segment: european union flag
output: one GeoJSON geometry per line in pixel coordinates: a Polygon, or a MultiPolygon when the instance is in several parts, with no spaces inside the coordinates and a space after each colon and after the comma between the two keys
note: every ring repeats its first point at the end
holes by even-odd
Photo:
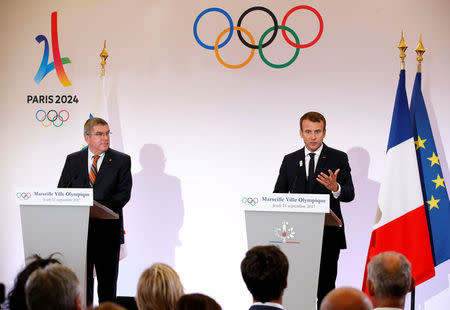
{"type": "Polygon", "coordinates": [[[436,148],[426,108],[421,89],[421,74],[419,71],[416,76],[411,101],[411,106],[410,110],[414,133],[414,137],[423,194],[427,215],[434,261],[435,267],[450,258],[450,204],[448,195],[441,168],[439,157],[436,148]]]}

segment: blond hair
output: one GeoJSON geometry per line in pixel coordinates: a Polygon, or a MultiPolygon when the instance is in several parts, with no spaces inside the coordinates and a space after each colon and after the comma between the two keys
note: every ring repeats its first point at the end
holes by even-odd
{"type": "Polygon", "coordinates": [[[173,310],[178,299],[184,294],[182,285],[179,277],[175,270],[169,266],[163,263],[156,263],[144,271],[141,276],[138,283],[136,300],[139,310],[173,310]]]}

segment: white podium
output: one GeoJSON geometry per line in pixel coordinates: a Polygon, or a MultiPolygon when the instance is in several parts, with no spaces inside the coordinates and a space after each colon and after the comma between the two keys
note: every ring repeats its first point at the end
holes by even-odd
{"type": "MultiPolygon", "coordinates": [[[[325,220],[325,215],[329,213],[329,195],[309,194],[261,194],[256,195],[246,195],[240,200],[245,213],[248,247],[249,249],[257,245],[278,245],[288,258],[289,262],[288,285],[283,297],[283,305],[285,310],[295,310],[302,309],[311,310],[316,309],[316,298],[321,254],[323,231],[325,220]]],[[[330,225],[334,225],[334,220],[330,217],[327,221],[330,225]]]]}
{"type": "Polygon", "coordinates": [[[93,189],[55,188],[44,189],[28,188],[21,188],[16,190],[16,200],[20,207],[21,220],[23,240],[25,259],[35,254],[45,258],[54,253],[60,253],[62,257],[62,263],[73,270],[81,283],[83,295],[86,290],[86,258],[89,217],[109,219],[119,219],[118,215],[107,208],[93,201],[93,189]]]}

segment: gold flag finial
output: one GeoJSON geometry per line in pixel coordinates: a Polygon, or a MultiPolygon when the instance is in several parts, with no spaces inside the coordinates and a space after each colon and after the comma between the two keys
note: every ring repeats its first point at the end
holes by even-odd
{"type": "Polygon", "coordinates": [[[418,72],[421,72],[421,63],[423,60],[423,55],[425,52],[424,45],[423,47],[422,40],[422,35],[420,35],[420,40],[418,45],[415,50],[417,55],[418,67],[418,72]]]}
{"type": "Polygon", "coordinates": [[[106,39],[104,42],[104,47],[101,53],[100,52],[100,56],[102,60],[101,64],[102,68],[101,72],[101,76],[104,76],[105,74],[105,70],[106,60],[108,57],[109,56],[106,49],[106,39]]]}
{"type": "Polygon", "coordinates": [[[406,56],[405,52],[408,47],[405,41],[404,40],[403,30],[402,29],[402,34],[400,43],[398,44],[398,48],[400,51],[401,65],[401,69],[404,70],[405,68],[405,62],[404,60],[406,56]]]}

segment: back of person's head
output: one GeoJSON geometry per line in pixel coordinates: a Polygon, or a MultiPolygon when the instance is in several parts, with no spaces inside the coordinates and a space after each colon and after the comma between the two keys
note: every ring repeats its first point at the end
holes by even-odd
{"type": "Polygon", "coordinates": [[[45,267],[50,264],[58,264],[60,263],[57,259],[53,258],[53,254],[46,258],[42,258],[38,255],[34,255],[28,259],[29,262],[26,266],[16,277],[15,282],[13,288],[9,292],[7,298],[6,304],[8,309],[13,310],[28,310],[25,299],[25,285],[29,277],[36,269],[45,267]]]}
{"type": "Polygon", "coordinates": [[[188,294],[181,297],[176,304],[175,310],[221,310],[220,306],[215,300],[208,296],[201,294],[195,293],[197,294],[188,294]]]}
{"type": "Polygon", "coordinates": [[[367,266],[368,276],[367,285],[368,283],[369,294],[379,299],[397,299],[404,300],[404,298],[414,284],[414,281],[411,276],[411,265],[404,255],[399,253],[388,251],[379,254],[373,257],[367,266]]]}
{"type": "Polygon", "coordinates": [[[115,303],[108,301],[107,302],[103,302],[98,305],[98,306],[93,309],[97,310],[126,310],[125,308],[115,303]]]}
{"type": "Polygon", "coordinates": [[[361,291],[355,288],[349,287],[342,287],[333,290],[326,295],[321,304],[320,310],[369,310],[373,309],[370,301],[368,297],[361,291]]]}
{"type": "Polygon", "coordinates": [[[241,273],[248,289],[252,295],[255,301],[263,302],[278,300],[282,295],[284,290],[287,286],[287,280],[289,265],[287,257],[278,247],[271,245],[267,246],[258,246],[254,247],[247,252],[245,257],[241,263],[241,273]]]}
{"type": "Polygon", "coordinates": [[[51,264],[43,268],[36,269],[30,276],[26,283],[25,289],[27,306],[29,310],[74,310],[81,309],[81,290],[79,282],[74,272],[68,267],[58,264],[51,264]]]}
{"type": "Polygon", "coordinates": [[[183,294],[183,288],[179,277],[175,270],[166,264],[160,263],[156,263],[144,271],[141,276],[138,283],[136,300],[139,310],[173,310],[177,301],[183,294]]]}

